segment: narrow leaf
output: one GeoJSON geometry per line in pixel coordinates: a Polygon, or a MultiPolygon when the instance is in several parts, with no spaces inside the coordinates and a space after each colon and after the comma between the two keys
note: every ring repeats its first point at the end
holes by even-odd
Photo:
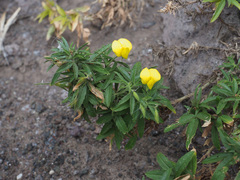
{"type": "Polygon", "coordinates": [[[189,149],[189,145],[191,144],[192,139],[195,135],[198,127],[199,122],[200,121],[196,119],[192,119],[192,120],[189,124],[187,128],[186,137],[187,135],[186,145],[186,149],[189,149]]]}

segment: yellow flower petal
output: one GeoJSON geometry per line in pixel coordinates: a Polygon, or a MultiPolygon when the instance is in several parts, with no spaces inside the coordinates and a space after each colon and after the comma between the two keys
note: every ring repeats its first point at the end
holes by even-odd
{"type": "Polygon", "coordinates": [[[152,89],[153,85],[162,78],[161,77],[161,76],[159,72],[157,71],[159,70],[153,69],[149,69],[150,74],[151,78],[148,82],[147,85],[149,89],[152,89]]]}
{"type": "Polygon", "coordinates": [[[160,80],[161,78],[161,76],[157,69],[149,69],[151,76],[152,79],[156,82],[160,80]]]}
{"type": "Polygon", "coordinates": [[[122,49],[123,49],[122,45],[119,41],[115,40],[114,40],[112,44],[112,48],[113,52],[117,55],[116,56],[120,57],[122,54],[122,49]]]}
{"type": "Polygon", "coordinates": [[[148,81],[147,85],[150,90],[151,90],[153,86],[155,83],[155,82],[152,78],[148,81]]]}
{"type": "Polygon", "coordinates": [[[118,41],[120,42],[122,46],[126,48],[126,47],[129,48],[129,51],[133,50],[132,49],[132,45],[130,41],[124,38],[120,38],[118,41]]]}
{"type": "Polygon", "coordinates": [[[127,59],[130,51],[129,48],[122,48],[122,52],[121,56],[125,59],[127,59]]]}
{"type": "Polygon", "coordinates": [[[150,72],[148,68],[144,68],[141,72],[140,75],[141,80],[143,84],[147,84],[151,77],[151,76],[150,72]]]}

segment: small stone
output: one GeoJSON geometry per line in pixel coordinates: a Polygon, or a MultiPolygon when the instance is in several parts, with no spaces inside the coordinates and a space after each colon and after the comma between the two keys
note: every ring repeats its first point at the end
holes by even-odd
{"type": "Polygon", "coordinates": [[[21,179],[23,175],[22,173],[17,176],[17,180],[21,179]]]}
{"type": "Polygon", "coordinates": [[[64,156],[62,155],[60,155],[55,159],[54,164],[57,165],[63,165],[65,160],[64,156]]]}
{"type": "Polygon", "coordinates": [[[38,102],[36,102],[36,107],[35,108],[36,112],[41,113],[45,111],[46,109],[43,105],[42,103],[38,102]]]}
{"type": "Polygon", "coordinates": [[[81,177],[88,174],[89,170],[90,169],[87,168],[83,169],[83,170],[79,172],[79,176],[81,177]]]}
{"type": "Polygon", "coordinates": [[[15,55],[19,50],[19,46],[18,45],[14,43],[15,44],[6,45],[4,48],[6,52],[8,55],[8,56],[13,55],[15,55]]]}
{"type": "Polygon", "coordinates": [[[157,23],[153,21],[151,22],[146,22],[142,23],[141,27],[147,29],[155,25],[157,23]]]}
{"type": "Polygon", "coordinates": [[[79,175],[80,171],[76,170],[74,170],[73,174],[74,176],[79,175]]]}
{"type": "Polygon", "coordinates": [[[159,135],[160,134],[159,131],[153,130],[151,133],[152,137],[153,135],[154,137],[159,135]]]}
{"type": "Polygon", "coordinates": [[[4,163],[3,162],[3,159],[0,159],[0,164],[4,163]]]}
{"type": "Polygon", "coordinates": [[[12,63],[12,68],[16,70],[20,68],[21,67],[23,63],[19,60],[17,60],[17,62],[13,64],[12,63]]]}
{"type": "Polygon", "coordinates": [[[54,170],[50,170],[49,175],[53,175],[54,174],[54,170]]]}
{"type": "Polygon", "coordinates": [[[82,133],[81,130],[78,126],[74,126],[70,131],[70,135],[76,138],[81,136],[82,133]]]}
{"type": "Polygon", "coordinates": [[[98,170],[96,169],[91,169],[90,174],[91,175],[96,175],[98,172],[98,170]]]}
{"type": "Polygon", "coordinates": [[[118,176],[119,177],[121,178],[123,176],[122,173],[119,173],[118,176]]]}

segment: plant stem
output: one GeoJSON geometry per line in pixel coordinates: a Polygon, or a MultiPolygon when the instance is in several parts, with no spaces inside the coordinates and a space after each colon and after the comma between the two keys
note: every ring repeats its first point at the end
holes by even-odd
{"type": "MultiPolygon", "coordinates": [[[[189,98],[194,95],[194,91],[193,93],[191,93],[180,98],[170,102],[172,103],[170,104],[174,105],[181,102],[186,99],[189,98]]],[[[204,89],[210,85],[211,84],[210,81],[208,82],[200,88],[204,89]]]]}

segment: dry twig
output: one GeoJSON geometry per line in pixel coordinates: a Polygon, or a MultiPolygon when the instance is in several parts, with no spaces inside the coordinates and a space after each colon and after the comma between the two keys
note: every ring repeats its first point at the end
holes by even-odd
{"type": "Polygon", "coordinates": [[[8,20],[5,25],[6,16],[6,12],[3,13],[0,19],[0,53],[2,52],[4,57],[8,64],[9,64],[8,62],[7,55],[4,49],[3,42],[5,38],[7,32],[9,28],[16,20],[18,14],[21,9],[22,8],[18,8],[8,20]]]}

